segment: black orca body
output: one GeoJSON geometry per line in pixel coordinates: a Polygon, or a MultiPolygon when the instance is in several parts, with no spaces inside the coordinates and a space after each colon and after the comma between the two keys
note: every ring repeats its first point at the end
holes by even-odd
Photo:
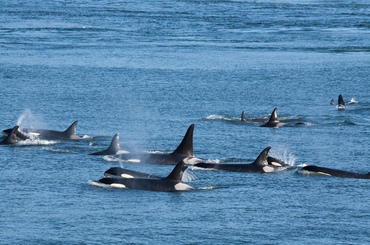
{"type": "Polygon", "coordinates": [[[17,143],[17,140],[16,133],[19,127],[20,126],[16,126],[14,127],[13,127],[4,140],[0,142],[0,145],[13,145],[17,143]]]}
{"type": "Polygon", "coordinates": [[[260,154],[254,162],[250,164],[220,164],[202,163],[198,163],[193,166],[195,166],[203,168],[210,168],[218,170],[230,171],[235,172],[239,172],[260,173],[264,173],[273,172],[274,168],[268,165],[267,157],[268,153],[271,148],[272,147],[266,147],[260,154]]]}
{"type": "Polygon", "coordinates": [[[282,123],[278,120],[277,113],[277,109],[279,108],[275,108],[272,113],[269,120],[266,124],[261,125],[260,127],[271,127],[278,128],[278,127],[287,125],[286,123],[282,123]]]}
{"type": "Polygon", "coordinates": [[[114,155],[121,151],[119,144],[119,133],[115,134],[112,140],[110,145],[106,150],[89,154],[90,155],[114,155]]]}
{"type": "Polygon", "coordinates": [[[245,116],[245,112],[243,110],[241,117],[241,121],[244,122],[252,123],[257,122],[264,123],[262,122],[267,122],[268,119],[264,118],[248,118],[245,116]]]}
{"type": "Polygon", "coordinates": [[[203,162],[203,160],[195,157],[193,151],[193,139],[194,123],[188,129],[182,141],[175,151],[170,154],[138,153],[131,153],[119,154],[113,155],[122,160],[135,162],[139,162],[152,164],[167,165],[175,165],[179,162],[187,158],[186,164],[194,164],[198,162],[203,162]]]}
{"type": "Polygon", "coordinates": [[[155,175],[144,173],[126,169],[118,167],[113,167],[105,171],[104,175],[109,177],[110,176],[114,177],[131,178],[154,178],[158,179],[163,177],[160,177],[155,175]]]}
{"type": "Polygon", "coordinates": [[[340,94],[338,98],[338,106],[337,107],[339,110],[347,108],[346,107],[346,106],[343,99],[342,95],[340,94]]]}
{"type": "MultiPolygon", "coordinates": [[[[29,139],[31,138],[23,134],[22,134],[18,129],[14,132],[17,138],[23,140],[29,139]]],[[[3,134],[7,136],[11,133],[13,129],[5,129],[7,130],[3,130],[3,134]]]]}
{"type": "MultiPolygon", "coordinates": [[[[34,135],[35,137],[47,139],[61,139],[70,140],[81,139],[81,137],[77,136],[76,133],[76,128],[78,121],[73,122],[68,129],[62,132],[62,131],[47,130],[43,129],[38,129],[26,128],[20,129],[21,133],[24,133],[30,135],[34,135]]],[[[4,130],[3,132],[5,135],[7,131],[8,133],[8,130],[4,130]]],[[[28,135],[27,138],[29,138],[28,135]]]]}
{"type": "Polygon", "coordinates": [[[122,188],[142,190],[157,191],[177,191],[190,190],[194,189],[194,188],[184,183],[181,179],[184,172],[187,168],[182,161],[177,164],[173,170],[170,175],[165,178],[103,178],[99,180],[99,182],[105,184],[109,185],[113,187],[118,187],[122,188]]]}
{"type": "Polygon", "coordinates": [[[362,174],[356,173],[340,170],[328,168],[320,167],[314,165],[311,165],[303,167],[304,170],[306,170],[317,173],[326,175],[331,176],[346,178],[366,179],[370,179],[370,173],[366,174],[362,174]]]}

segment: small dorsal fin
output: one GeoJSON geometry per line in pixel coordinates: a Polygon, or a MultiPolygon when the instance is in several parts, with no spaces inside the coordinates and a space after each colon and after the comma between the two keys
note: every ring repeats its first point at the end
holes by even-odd
{"type": "Polygon", "coordinates": [[[247,119],[245,115],[245,114],[244,110],[241,115],[241,121],[247,121],[247,119]]]}
{"type": "Polygon", "coordinates": [[[279,108],[275,108],[272,113],[268,122],[279,122],[277,115],[277,109],[279,108]]]}
{"type": "Polygon", "coordinates": [[[15,126],[8,135],[1,143],[0,141],[0,144],[13,144],[17,143],[16,134],[16,133],[18,130],[19,126],[15,126]]]}
{"type": "Polygon", "coordinates": [[[181,162],[178,163],[173,170],[167,177],[167,179],[175,180],[177,181],[181,181],[182,177],[182,176],[184,172],[187,168],[187,167],[182,160],[181,162]]]}
{"type": "Polygon", "coordinates": [[[71,135],[75,135],[76,133],[76,128],[78,121],[76,121],[70,125],[68,129],[64,131],[66,134],[71,135]]]}
{"type": "Polygon", "coordinates": [[[267,157],[268,153],[271,148],[272,147],[268,147],[264,149],[257,158],[252,164],[258,165],[262,165],[264,166],[268,165],[267,157]]]}
{"type": "Polygon", "coordinates": [[[332,105],[336,104],[335,103],[333,98],[330,103],[332,105]]]}
{"type": "Polygon", "coordinates": [[[194,156],[193,149],[193,138],[194,124],[192,124],[188,129],[182,141],[175,151],[173,153],[190,156],[194,156]]]}
{"type": "Polygon", "coordinates": [[[342,95],[340,94],[338,98],[338,106],[345,106],[345,105],[342,95]]]}

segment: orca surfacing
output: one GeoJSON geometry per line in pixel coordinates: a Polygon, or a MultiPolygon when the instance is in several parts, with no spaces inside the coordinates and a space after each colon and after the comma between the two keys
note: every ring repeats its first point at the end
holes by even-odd
{"type": "Polygon", "coordinates": [[[302,168],[303,169],[309,171],[314,172],[325,175],[330,176],[340,177],[345,178],[367,179],[370,179],[370,173],[366,174],[363,174],[346,171],[328,168],[316,166],[314,165],[310,165],[302,168]]]}

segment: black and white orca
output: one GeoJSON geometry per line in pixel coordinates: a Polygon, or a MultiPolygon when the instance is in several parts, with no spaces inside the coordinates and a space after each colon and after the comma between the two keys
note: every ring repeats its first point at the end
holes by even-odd
{"type": "MultiPolygon", "coordinates": [[[[25,136],[23,134],[31,135],[39,138],[50,139],[60,139],[71,140],[80,139],[82,138],[77,135],[76,134],[76,128],[78,121],[73,122],[66,131],[58,131],[42,129],[23,128],[19,130],[21,132],[23,136],[19,136],[17,133],[17,137],[21,138],[25,136]]],[[[8,129],[3,131],[3,134],[8,134],[10,129],[8,129]]],[[[23,139],[27,139],[30,137],[26,136],[25,135],[26,138],[23,139]]]]}
{"type": "Polygon", "coordinates": [[[194,188],[182,182],[182,176],[184,172],[187,168],[183,161],[182,161],[177,164],[173,170],[167,177],[163,178],[104,178],[100,179],[99,182],[113,187],[142,190],[157,191],[176,191],[193,190],[194,188]]]}
{"type": "Polygon", "coordinates": [[[260,126],[261,127],[272,127],[276,128],[287,125],[286,123],[283,123],[278,120],[277,113],[277,109],[279,108],[275,108],[272,113],[270,117],[270,118],[267,123],[260,126]]]}
{"type": "Polygon", "coordinates": [[[195,166],[203,168],[210,168],[218,170],[230,171],[235,172],[239,172],[260,173],[267,173],[274,172],[274,167],[270,166],[269,166],[267,158],[268,153],[271,148],[272,147],[266,147],[260,154],[254,162],[250,164],[224,164],[202,163],[198,163],[193,166],[195,166]]]}
{"type": "Polygon", "coordinates": [[[370,173],[366,174],[363,174],[351,172],[340,170],[322,167],[317,166],[313,165],[311,165],[303,167],[303,169],[308,171],[315,172],[319,174],[323,174],[323,175],[339,177],[346,178],[367,179],[370,179],[370,173]]]}
{"type": "Polygon", "coordinates": [[[17,143],[17,140],[16,133],[19,127],[20,126],[16,126],[14,127],[13,127],[4,140],[0,142],[0,145],[13,145],[17,143]]]}
{"type": "Polygon", "coordinates": [[[112,139],[112,140],[109,147],[105,150],[98,152],[88,154],[91,155],[115,155],[120,153],[121,152],[128,153],[128,152],[121,150],[120,146],[119,145],[119,135],[117,132],[112,139]]]}
{"type": "Polygon", "coordinates": [[[113,155],[122,160],[132,162],[137,162],[153,164],[166,165],[175,165],[179,162],[187,158],[186,164],[192,165],[198,162],[202,162],[204,161],[194,156],[193,147],[193,139],[194,123],[188,129],[182,141],[175,151],[169,154],[142,153],[129,153],[119,154],[113,155]]]}
{"type": "Polygon", "coordinates": [[[113,177],[132,178],[158,178],[156,179],[163,178],[155,175],[154,175],[136,171],[131,170],[122,168],[120,167],[113,167],[105,171],[104,175],[107,177],[113,177]]]}
{"type": "Polygon", "coordinates": [[[245,112],[243,111],[241,115],[241,121],[244,122],[252,123],[257,122],[264,123],[262,122],[267,122],[268,119],[266,118],[248,118],[245,116],[245,112]]]}
{"type": "Polygon", "coordinates": [[[337,108],[340,110],[347,108],[346,107],[345,103],[341,94],[340,94],[338,98],[338,104],[337,108]]]}

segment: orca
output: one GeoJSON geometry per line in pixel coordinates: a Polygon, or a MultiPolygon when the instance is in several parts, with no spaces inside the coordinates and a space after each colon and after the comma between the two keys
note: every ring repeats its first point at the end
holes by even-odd
{"type": "Polygon", "coordinates": [[[105,150],[98,152],[88,154],[91,155],[115,155],[121,153],[129,153],[126,151],[121,150],[120,146],[119,145],[119,133],[116,133],[113,137],[113,138],[109,147],[105,150]]]}
{"type": "Polygon", "coordinates": [[[194,188],[182,182],[182,176],[184,172],[187,168],[183,161],[182,161],[177,164],[173,170],[167,177],[163,178],[103,178],[99,180],[99,182],[114,187],[119,187],[123,188],[140,190],[159,191],[176,191],[193,190],[194,188]]]}
{"type": "MultiPolygon", "coordinates": [[[[33,135],[40,138],[49,139],[63,139],[70,140],[81,139],[81,137],[77,136],[76,133],[76,128],[78,121],[76,121],[70,125],[68,129],[63,132],[59,131],[50,130],[42,129],[38,129],[26,128],[20,129],[21,133],[24,133],[29,135],[33,135]]],[[[6,134],[6,132],[10,132],[8,130],[4,130],[3,133],[6,134]]]]}
{"type": "Polygon", "coordinates": [[[260,154],[254,162],[250,164],[221,164],[203,163],[198,163],[193,166],[195,166],[203,168],[212,168],[212,169],[228,171],[235,172],[239,172],[260,173],[266,173],[273,172],[274,168],[268,165],[267,157],[268,153],[271,148],[272,147],[266,147],[260,154]]]}
{"type": "Polygon", "coordinates": [[[272,113],[269,120],[266,124],[260,125],[260,127],[271,127],[278,128],[278,127],[287,125],[286,123],[282,123],[278,120],[277,113],[277,109],[279,108],[275,108],[272,113]]]}
{"type": "Polygon", "coordinates": [[[265,122],[269,119],[265,118],[253,118],[255,119],[248,118],[245,116],[245,112],[243,110],[241,117],[241,121],[244,122],[252,123],[255,122],[265,122]]]}
{"type": "Polygon", "coordinates": [[[13,145],[17,143],[16,133],[19,127],[20,126],[16,126],[12,128],[10,132],[4,140],[0,142],[0,145],[13,145]]]}
{"type": "Polygon", "coordinates": [[[332,105],[336,104],[335,103],[333,98],[330,103],[332,105]]]}
{"type": "Polygon", "coordinates": [[[338,106],[337,107],[339,110],[347,108],[346,107],[346,106],[343,99],[342,95],[340,94],[338,98],[338,106]]]}
{"type": "Polygon", "coordinates": [[[158,178],[156,179],[163,178],[155,175],[144,173],[126,169],[119,167],[113,167],[105,171],[104,175],[110,177],[114,177],[133,178],[158,178]]]}
{"type": "MultiPolygon", "coordinates": [[[[30,139],[29,137],[23,134],[17,129],[15,132],[16,137],[19,139],[23,140],[30,139]]],[[[13,129],[5,129],[7,130],[3,130],[3,135],[5,135],[6,136],[10,134],[13,129]]]]}
{"type": "Polygon", "coordinates": [[[347,178],[366,179],[370,179],[370,173],[366,174],[363,174],[351,172],[340,170],[322,167],[317,166],[313,165],[311,165],[303,167],[304,170],[308,170],[309,171],[314,172],[325,175],[338,177],[347,178]]]}
{"type": "Polygon", "coordinates": [[[170,154],[141,153],[131,153],[117,154],[113,156],[122,160],[132,162],[137,162],[153,164],[166,165],[175,165],[179,162],[187,158],[186,164],[190,165],[199,162],[203,162],[203,160],[195,157],[193,151],[193,139],[194,123],[188,129],[182,141],[175,151],[170,154]]]}

